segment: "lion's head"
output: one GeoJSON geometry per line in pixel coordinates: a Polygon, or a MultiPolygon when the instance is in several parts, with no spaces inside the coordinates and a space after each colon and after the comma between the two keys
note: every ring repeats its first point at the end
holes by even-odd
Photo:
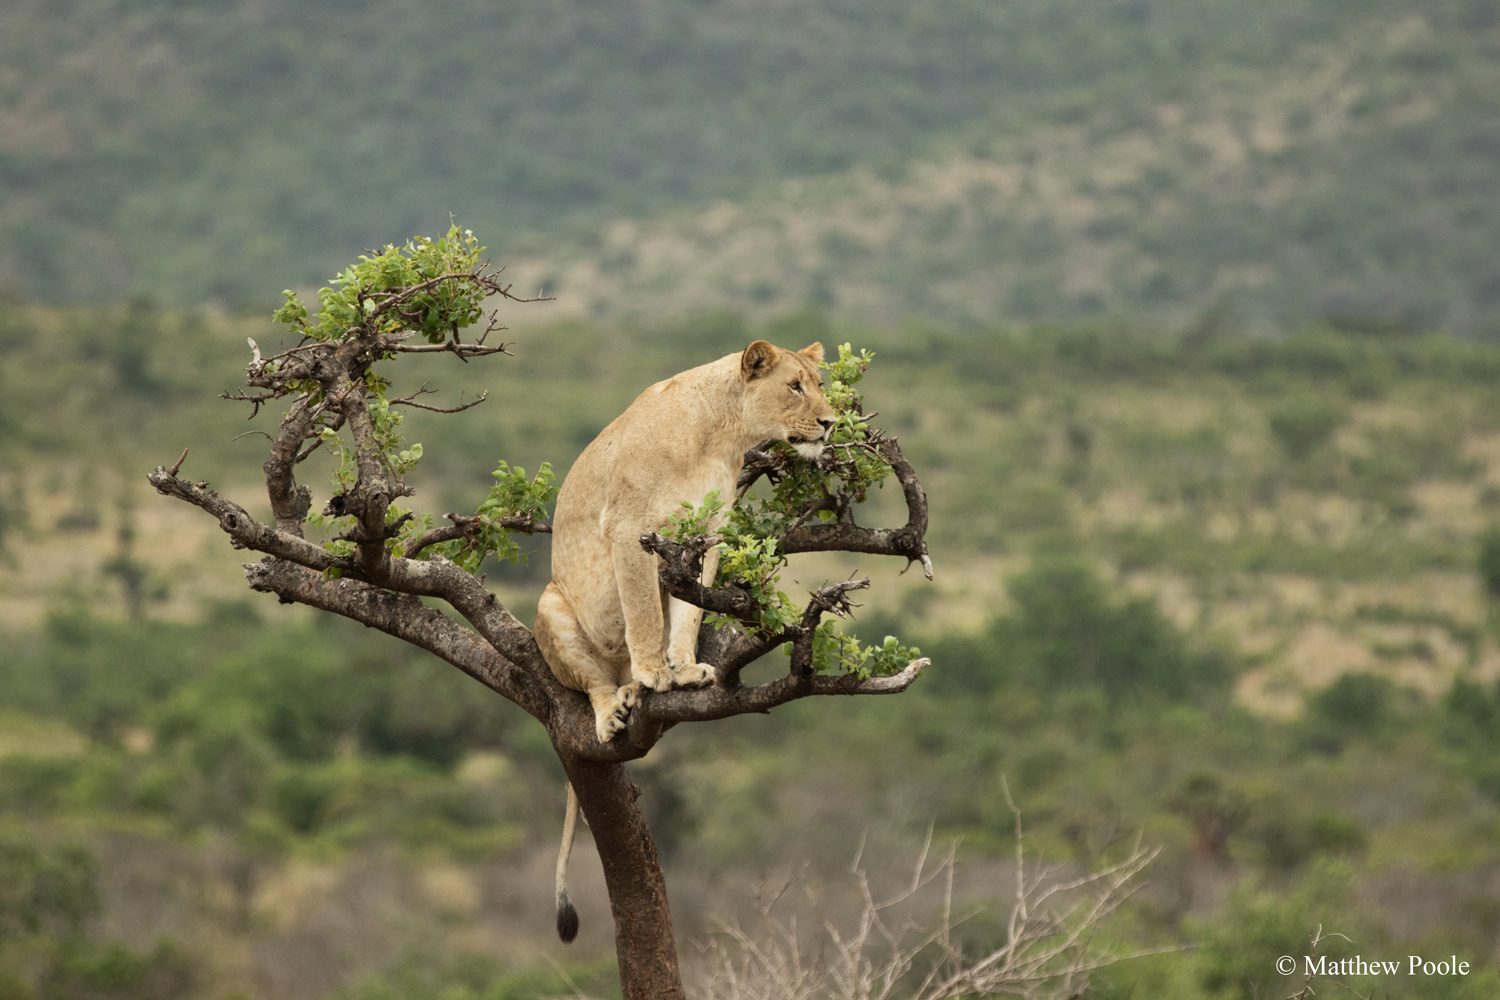
{"type": "Polygon", "coordinates": [[[824,395],[818,363],[823,359],[822,343],[814,343],[799,351],[787,350],[758,339],[749,345],[741,355],[740,372],[745,383],[744,418],[747,429],[765,440],[782,440],[790,443],[806,458],[816,458],[822,453],[824,440],[835,419],[835,412],[824,395]]]}

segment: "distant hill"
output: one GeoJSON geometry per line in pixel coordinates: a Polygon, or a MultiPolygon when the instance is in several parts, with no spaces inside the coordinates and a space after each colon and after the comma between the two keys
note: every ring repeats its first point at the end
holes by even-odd
{"type": "Polygon", "coordinates": [[[1500,97],[1500,12],[1490,0],[1238,3],[1233,0],[1063,0],[1041,5],[976,0],[917,6],[894,0],[819,5],[651,0],[612,5],[548,2],[343,5],[266,0],[197,5],[121,0],[11,0],[0,54],[0,290],[57,303],[107,302],[141,292],[172,302],[264,307],[282,286],[316,284],[357,249],[444,225],[450,212],[489,238],[518,281],[558,293],[560,313],[646,317],[722,308],[773,313],[811,306],[864,322],[976,325],[1118,319],[1218,330],[1308,323],[1500,333],[1500,97]]]}

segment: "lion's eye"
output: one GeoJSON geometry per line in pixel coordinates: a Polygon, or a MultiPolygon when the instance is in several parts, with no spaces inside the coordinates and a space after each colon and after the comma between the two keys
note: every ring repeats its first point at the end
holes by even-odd
{"type": "Polygon", "coordinates": [[[804,390],[800,381],[795,381],[790,384],[791,390],[799,394],[803,394],[804,390]]]}

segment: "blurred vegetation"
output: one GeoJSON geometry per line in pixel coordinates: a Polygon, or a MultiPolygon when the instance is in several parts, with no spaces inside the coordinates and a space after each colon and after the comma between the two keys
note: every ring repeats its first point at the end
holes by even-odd
{"type": "MultiPolygon", "coordinates": [[[[675,732],[636,772],[662,841],[684,940],[698,937],[767,874],[809,865],[811,892],[823,893],[862,841],[898,870],[931,823],[937,843],[960,841],[960,866],[1003,866],[1015,845],[1002,774],[1026,813],[1029,850],[1071,869],[1110,859],[1137,835],[1164,848],[1145,888],[1107,930],[1121,949],[1192,943],[1197,947],[1108,970],[1090,995],[1233,998],[1291,993],[1272,967],[1277,955],[1301,954],[1317,925],[1349,936],[1328,954],[1460,956],[1476,964],[1467,978],[1402,979],[1402,997],[1476,998],[1496,995],[1500,804],[1500,622],[1493,613],[1500,509],[1500,349],[1476,341],[1324,329],[1251,340],[1092,327],[993,330],[981,339],[922,328],[870,332],[807,312],[759,326],[727,314],[649,331],[614,325],[544,325],[516,307],[513,356],[432,375],[439,404],[489,389],[491,402],[458,418],[412,413],[408,437],[426,443],[417,500],[436,509],[473,509],[498,454],[561,468],[648,382],[766,335],[786,345],[854,339],[881,357],[860,389],[921,471],[931,498],[937,583],[877,587],[855,623],[863,634],[899,633],[933,658],[934,668],[902,698],[810,705],[675,732]]],[[[145,494],[142,472],[192,446],[184,469],[255,507],[265,422],[203,390],[235,387],[249,336],[270,345],[271,325],[137,303],[99,311],[15,306],[0,313],[0,391],[5,611],[0,636],[0,997],[514,998],[612,989],[607,939],[564,953],[550,939],[548,874],[561,809],[560,776],[539,729],[475,683],[386,637],[250,596],[218,532],[145,494]]],[[[544,539],[527,566],[485,564],[491,580],[524,618],[546,572],[544,539]]],[[[965,888],[979,913],[964,934],[1000,933],[1008,895],[965,888]]],[[[838,559],[790,569],[808,587],[852,569],[838,559]]],[[[315,468],[315,504],[329,490],[315,468]]]]}
{"type": "Polygon", "coordinates": [[[531,278],[556,290],[581,260],[592,282],[559,289],[587,314],[684,312],[698,305],[712,262],[716,302],[762,312],[809,304],[886,323],[906,316],[981,327],[1002,314],[1030,322],[1167,321],[1208,332],[1325,321],[1363,330],[1451,329],[1493,332],[1500,287],[1492,252],[1500,226],[1494,190],[1500,21],[1490,0],[1238,3],[1233,0],[1055,0],[1047,5],[957,2],[918,9],[895,0],[839,5],[492,3],[464,0],[422,9],[383,0],[352,14],[340,3],[183,4],[12,0],[0,46],[0,97],[6,141],[0,152],[0,289],[60,303],[105,303],[148,290],[177,303],[251,304],[263,289],[323,281],[355,248],[441,227],[451,211],[482,232],[508,234],[497,259],[545,256],[531,278]]]}

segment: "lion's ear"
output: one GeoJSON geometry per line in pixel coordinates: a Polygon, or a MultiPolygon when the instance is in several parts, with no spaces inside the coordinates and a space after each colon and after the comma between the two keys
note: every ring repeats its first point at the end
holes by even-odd
{"type": "Polygon", "coordinates": [[[767,374],[775,363],[778,349],[764,340],[756,340],[745,349],[741,359],[741,372],[747,382],[767,374]]]}
{"type": "Polygon", "coordinates": [[[814,342],[801,350],[799,353],[810,360],[815,364],[822,363],[824,356],[824,350],[821,342],[814,342]]]}

